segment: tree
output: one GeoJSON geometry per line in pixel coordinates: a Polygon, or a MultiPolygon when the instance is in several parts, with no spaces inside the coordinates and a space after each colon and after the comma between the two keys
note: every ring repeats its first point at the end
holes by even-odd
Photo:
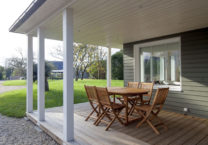
{"type": "Polygon", "coordinates": [[[101,48],[97,48],[95,52],[93,53],[95,54],[94,59],[92,63],[89,67],[87,71],[89,72],[91,77],[93,78],[100,79],[105,79],[106,77],[106,59],[105,61],[106,56],[106,52],[101,48]]]}
{"type": "Polygon", "coordinates": [[[100,60],[99,63],[96,62],[91,65],[88,69],[89,74],[90,72],[90,77],[94,79],[106,79],[106,60],[100,60]]]}
{"type": "Polygon", "coordinates": [[[7,64],[6,68],[10,68],[11,71],[12,69],[12,75],[15,76],[19,76],[26,77],[26,59],[23,54],[22,49],[18,49],[17,52],[20,55],[18,56],[12,57],[6,60],[6,64],[7,64]]]}
{"type": "MultiPolygon", "coordinates": [[[[50,63],[46,61],[45,64],[45,91],[49,91],[49,87],[48,78],[50,77],[51,71],[51,70],[55,69],[54,68],[53,64],[50,63]]],[[[37,75],[37,64],[35,63],[33,63],[33,81],[36,81],[38,76],[37,75]]]]}
{"type": "Polygon", "coordinates": [[[3,80],[4,72],[4,67],[2,66],[0,66],[0,80],[3,80]]]}
{"type": "Polygon", "coordinates": [[[113,55],[112,56],[112,78],[114,79],[123,80],[123,51],[120,51],[118,52],[113,55]]]}
{"type": "MultiPolygon", "coordinates": [[[[88,45],[79,43],[74,43],[74,55],[73,57],[74,61],[73,65],[75,73],[75,79],[77,82],[80,76],[80,72],[81,74],[81,79],[83,79],[84,75],[84,74],[87,70],[87,69],[96,59],[97,53],[96,55],[97,48],[98,50],[97,46],[92,45],[88,45]]],[[[63,50],[61,46],[59,44],[58,46],[53,48],[51,51],[51,56],[55,58],[63,61],[63,50]]]]}
{"type": "Polygon", "coordinates": [[[4,69],[4,73],[5,79],[10,79],[11,76],[13,71],[13,68],[10,68],[8,67],[4,69]]]}
{"type": "Polygon", "coordinates": [[[83,80],[85,72],[86,72],[88,68],[92,65],[96,58],[96,53],[95,53],[98,49],[98,47],[93,45],[85,45],[84,48],[80,48],[83,49],[84,52],[82,53],[86,54],[82,56],[84,57],[81,57],[80,65],[78,66],[80,66],[79,70],[81,73],[81,80],[83,80]]]}

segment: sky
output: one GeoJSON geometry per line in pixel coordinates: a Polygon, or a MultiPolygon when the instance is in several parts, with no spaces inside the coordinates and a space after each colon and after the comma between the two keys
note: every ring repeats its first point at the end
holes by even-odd
{"type": "MultiPolygon", "coordinates": [[[[32,1],[33,0],[5,0],[7,1],[2,1],[0,7],[0,16],[1,20],[0,27],[0,65],[4,66],[5,64],[5,59],[8,58],[15,57],[13,56],[18,56],[17,50],[21,49],[22,50],[25,57],[26,57],[27,47],[27,39],[26,35],[22,34],[11,33],[9,32],[9,28],[14,22],[23,12],[29,5],[32,1]]],[[[50,40],[46,40],[45,43],[45,56],[46,60],[57,60],[50,55],[51,49],[57,46],[62,44],[62,42],[58,41],[50,40]]],[[[34,59],[38,58],[37,57],[37,40],[38,39],[34,38],[33,46],[34,52],[34,59]]],[[[118,51],[118,49],[112,49],[112,54],[118,51]]]]}

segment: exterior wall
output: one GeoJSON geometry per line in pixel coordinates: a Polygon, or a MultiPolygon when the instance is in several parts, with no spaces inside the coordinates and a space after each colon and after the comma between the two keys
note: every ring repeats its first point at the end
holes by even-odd
{"type": "Polygon", "coordinates": [[[183,108],[185,107],[189,108],[189,114],[195,116],[203,117],[204,118],[208,118],[208,28],[198,30],[176,34],[169,36],[162,37],[149,40],[135,42],[124,44],[124,80],[125,86],[128,81],[134,81],[134,67],[133,48],[134,44],[144,43],[145,42],[168,38],[179,36],[181,37],[181,57],[182,63],[181,61],[182,69],[182,92],[170,91],[168,96],[164,107],[165,109],[181,113],[183,113],[183,108]]]}

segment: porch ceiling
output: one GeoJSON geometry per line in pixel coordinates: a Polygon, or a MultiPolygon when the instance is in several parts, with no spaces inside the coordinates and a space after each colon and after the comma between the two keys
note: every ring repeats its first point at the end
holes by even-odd
{"type": "Polygon", "coordinates": [[[116,48],[122,48],[123,43],[152,38],[160,36],[183,32],[208,26],[208,1],[206,0],[47,0],[40,8],[19,27],[13,32],[20,33],[30,33],[36,36],[36,28],[40,26],[45,28],[45,32],[46,38],[60,40],[62,40],[62,10],[67,6],[74,8],[74,38],[75,42],[79,42],[104,46],[110,46],[116,48]]]}

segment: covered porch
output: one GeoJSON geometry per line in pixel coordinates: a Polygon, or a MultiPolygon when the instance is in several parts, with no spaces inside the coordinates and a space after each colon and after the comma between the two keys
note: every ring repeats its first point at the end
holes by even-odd
{"type": "Polygon", "coordinates": [[[116,122],[106,133],[105,128],[106,126],[102,124],[97,127],[93,125],[93,118],[88,121],[84,121],[86,117],[87,117],[91,110],[91,106],[87,103],[82,103],[80,104],[74,104],[74,117],[75,125],[74,123],[75,137],[75,142],[73,143],[64,142],[62,139],[63,137],[63,107],[58,107],[46,109],[45,116],[45,122],[38,122],[38,113],[39,112],[35,111],[26,115],[35,123],[39,124],[40,128],[50,135],[54,139],[61,144],[65,143],[68,144],[74,144],[95,145],[98,143],[104,145],[115,144],[130,145],[128,144],[141,145],[201,145],[205,145],[208,140],[208,120],[196,117],[186,116],[174,112],[162,111],[158,116],[165,122],[168,127],[168,130],[164,130],[163,127],[159,128],[161,135],[156,135],[153,131],[147,124],[138,129],[136,127],[137,121],[127,126],[123,126],[116,122]]]}
{"type": "MultiPolygon", "coordinates": [[[[102,126],[94,127],[91,121],[85,122],[84,119],[90,108],[87,104],[74,105],[73,76],[73,43],[76,42],[104,46],[108,48],[107,64],[107,86],[111,86],[111,48],[119,48],[124,50],[124,80],[126,85],[128,81],[141,81],[140,68],[137,56],[139,56],[134,49],[134,45],[138,43],[143,43],[150,40],[154,41],[156,38],[160,40],[167,37],[179,37],[177,40],[180,45],[181,49],[177,49],[180,55],[182,51],[181,60],[186,60],[180,62],[186,71],[180,70],[180,91],[171,93],[170,104],[165,107],[173,111],[183,112],[182,108],[190,108],[193,115],[207,117],[208,98],[207,93],[208,80],[207,73],[207,35],[207,31],[201,30],[196,32],[198,35],[186,33],[184,32],[206,28],[208,25],[208,12],[206,0],[191,1],[187,0],[169,0],[165,1],[157,0],[140,0],[112,0],[114,1],[98,0],[34,0],[31,4],[10,28],[10,32],[26,34],[28,39],[27,82],[27,116],[61,144],[97,144],[97,142],[104,144],[146,144],[146,142],[150,144],[206,144],[208,139],[207,128],[207,120],[189,116],[184,116],[176,113],[163,111],[159,116],[168,124],[169,130],[165,131],[159,136],[155,135],[146,125],[139,129],[135,129],[135,124],[125,127],[114,124],[111,131],[105,132],[102,126]],[[53,39],[63,41],[64,52],[63,89],[63,108],[59,108],[45,109],[45,43],[45,39],[53,39]],[[33,37],[38,37],[38,110],[33,112],[33,66],[33,37]],[[199,53],[194,66],[199,69],[192,69],[193,57],[195,53],[199,53]],[[202,43],[202,47],[198,45],[202,43]]],[[[168,42],[165,40],[164,46],[168,42]]]]}

